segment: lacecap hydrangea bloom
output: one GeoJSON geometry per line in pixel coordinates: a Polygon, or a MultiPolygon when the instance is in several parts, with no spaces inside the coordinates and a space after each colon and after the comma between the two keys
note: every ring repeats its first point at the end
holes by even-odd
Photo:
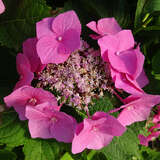
{"type": "MultiPolygon", "coordinates": [[[[151,95],[144,92],[142,88],[149,83],[148,79],[143,68],[145,58],[143,54],[140,50],[140,46],[135,41],[131,30],[122,29],[115,18],[105,18],[101,19],[96,23],[94,20],[86,25],[97,34],[91,34],[91,38],[97,41],[98,50],[96,50],[81,38],[81,25],[77,15],[74,11],[68,11],[55,17],[44,18],[36,24],[36,37],[27,39],[23,44],[23,52],[17,55],[17,72],[21,76],[12,93],[3,99],[8,107],[14,107],[19,116],[20,120],[28,120],[29,131],[32,138],[44,138],[42,139],[54,138],[58,141],[68,143],[72,143],[72,153],[76,154],[81,152],[85,149],[100,149],[108,145],[115,136],[121,136],[127,130],[126,126],[130,125],[135,122],[146,120],[149,116],[151,111],[154,106],[160,103],[160,95],[151,95]],[[89,114],[90,108],[93,107],[93,99],[97,99],[104,96],[106,92],[117,96],[123,105],[108,112],[97,111],[92,115],[89,114]],[[79,124],[76,120],[76,118],[64,112],[62,108],[63,104],[66,109],[71,107],[77,112],[82,112],[85,117],[79,124]],[[122,94],[126,92],[131,95],[124,99],[118,95],[119,90],[122,94]],[[117,118],[110,115],[111,112],[121,111],[117,118]]],[[[143,136],[139,135],[142,144],[146,145],[150,139],[143,136]]],[[[158,137],[159,133],[153,131],[153,128],[159,128],[157,123],[151,130],[152,134],[151,137],[156,134],[158,137]]],[[[154,122],[159,122],[159,113],[154,118],[154,122]]]]}

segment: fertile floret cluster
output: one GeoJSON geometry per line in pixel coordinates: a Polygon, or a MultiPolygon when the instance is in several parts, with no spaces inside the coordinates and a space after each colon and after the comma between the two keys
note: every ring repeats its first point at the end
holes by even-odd
{"type": "Polygon", "coordinates": [[[38,77],[39,83],[38,81],[37,87],[46,88],[50,90],[51,91],[56,91],[57,93],[57,98],[72,106],[74,106],[80,109],[82,109],[86,106],[91,103],[92,98],[96,97],[96,98],[100,97],[104,95],[104,91],[111,91],[111,83],[112,83],[109,71],[109,68],[107,68],[107,63],[101,60],[100,51],[89,48],[89,46],[86,42],[82,41],[82,45],[80,49],[72,53],[68,59],[64,63],[60,64],[48,64],[44,70],[38,74],[39,79],[38,77]]]}

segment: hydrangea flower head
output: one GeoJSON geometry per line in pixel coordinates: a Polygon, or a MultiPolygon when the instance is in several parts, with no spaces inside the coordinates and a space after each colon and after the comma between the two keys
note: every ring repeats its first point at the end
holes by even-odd
{"type": "Polygon", "coordinates": [[[106,113],[102,112],[97,112],[92,116],[91,120],[90,118],[83,119],[85,120],[77,126],[76,132],[74,138],[72,142],[72,153],[76,154],[77,153],[82,152],[85,148],[92,149],[100,149],[109,144],[113,137],[114,136],[121,136],[126,129],[124,126],[122,126],[120,122],[115,118],[111,116],[106,113]]]}
{"type": "Polygon", "coordinates": [[[52,104],[52,106],[56,106],[54,108],[55,110],[59,110],[58,106],[57,101],[53,94],[40,88],[34,88],[30,86],[26,86],[24,85],[23,87],[19,88],[14,91],[9,95],[5,97],[4,96],[4,101],[8,107],[9,107],[13,106],[16,111],[19,115],[20,120],[26,120],[25,114],[26,108],[26,106],[35,106],[42,103],[46,102],[46,101],[52,104]]]}
{"type": "Polygon", "coordinates": [[[29,127],[30,133],[32,138],[37,138],[37,137],[46,139],[47,138],[54,138],[59,141],[68,143],[72,141],[74,135],[75,129],[77,124],[75,119],[63,112],[60,112],[53,109],[51,111],[50,103],[46,102],[47,103],[40,104],[34,107],[28,107],[27,105],[26,112],[26,116],[29,120],[29,127]]]}
{"type": "Polygon", "coordinates": [[[2,0],[0,0],[0,14],[1,14],[5,11],[5,7],[2,0]]]}
{"type": "Polygon", "coordinates": [[[54,63],[57,64],[65,62],[73,51],[79,49],[80,45],[80,44],[81,24],[75,12],[73,11],[70,11],[63,13],[54,18],[48,18],[41,21],[37,23],[37,36],[38,40],[37,47],[37,52],[41,60],[42,64],[54,63]]]}

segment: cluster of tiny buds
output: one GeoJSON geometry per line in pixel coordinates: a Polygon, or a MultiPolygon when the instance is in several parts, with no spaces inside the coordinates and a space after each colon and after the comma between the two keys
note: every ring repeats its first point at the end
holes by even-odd
{"type": "Polygon", "coordinates": [[[70,105],[77,107],[78,109],[82,109],[90,104],[92,104],[92,99],[96,97],[97,98],[101,97],[104,95],[104,91],[110,91],[111,93],[111,84],[112,82],[110,76],[109,70],[107,64],[102,61],[99,51],[92,48],[90,48],[88,44],[82,40],[81,43],[81,48],[71,54],[67,61],[62,64],[48,64],[46,68],[46,69],[39,73],[38,77],[38,82],[36,87],[40,87],[46,89],[55,93],[59,101],[62,102],[62,101],[70,105]]]}

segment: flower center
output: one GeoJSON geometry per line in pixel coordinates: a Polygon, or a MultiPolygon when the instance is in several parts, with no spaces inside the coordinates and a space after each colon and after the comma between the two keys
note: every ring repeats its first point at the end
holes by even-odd
{"type": "Polygon", "coordinates": [[[114,53],[118,56],[119,54],[120,56],[120,52],[116,51],[118,52],[114,53]]]}
{"type": "Polygon", "coordinates": [[[98,131],[98,130],[97,126],[93,126],[91,130],[94,132],[98,131]]]}
{"type": "Polygon", "coordinates": [[[56,117],[52,117],[51,120],[53,122],[57,122],[57,118],[56,117]]]}
{"type": "Polygon", "coordinates": [[[58,36],[57,39],[58,41],[62,41],[62,36],[58,36]]]}
{"type": "Polygon", "coordinates": [[[29,105],[35,106],[37,103],[37,99],[35,98],[31,98],[28,102],[29,105]]]}

